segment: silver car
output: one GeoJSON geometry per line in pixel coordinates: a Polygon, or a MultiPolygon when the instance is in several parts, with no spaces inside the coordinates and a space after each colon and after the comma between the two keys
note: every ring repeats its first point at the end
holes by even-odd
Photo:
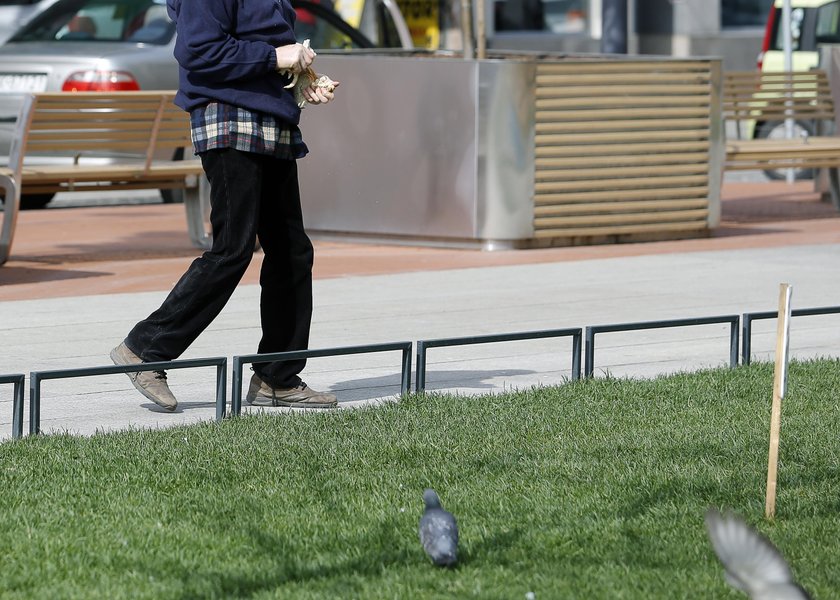
{"type": "MultiPolygon", "coordinates": [[[[165,0],[59,0],[31,20],[0,48],[0,156],[8,156],[16,120],[26,93],[47,91],[52,92],[176,89],[178,84],[177,64],[173,56],[175,28],[167,14],[165,0]]],[[[319,51],[346,51],[381,48],[411,48],[410,34],[393,0],[380,0],[371,16],[362,16],[361,23],[368,25],[372,38],[347,24],[331,9],[329,0],[319,1],[291,0],[298,12],[297,35],[299,40],[310,39],[313,47],[319,51]]],[[[53,195],[23,196],[22,208],[44,207],[53,195]]],[[[175,201],[178,197],[167,190],[162,192],[164,201],[175,201]]]]}
{"type": "Polygon", "coordinates": [[[5,42],[34,16],[56,1],[57,0],[0,0],[0,44],[5,42]]]}

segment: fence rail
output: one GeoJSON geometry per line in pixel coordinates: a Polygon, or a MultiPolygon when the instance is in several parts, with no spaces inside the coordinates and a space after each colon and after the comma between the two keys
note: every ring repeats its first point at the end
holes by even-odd
{"type": "Polygon", "coordinates": [[[412,341],[399,342],[319,349],[233,356],[233,364],[231,402],[231,414],[235,416],[241,414],[242,373],[243,365],[248,364],[305,359],[319,357],[398,351],[402,351],[401,384],[401,395],[407,394],[410,389],[411,371],[411,355],[412,341]]]}
{"type": "Polygon", "coordinates": [[[34,371],[30,373],[30,423],[29,428],[30,434],[40,433],[40,418],[41,408],[40,387],[42,381],[48,380],[140,372],[216,366],[216,420],[224,419],[226,404],[227,357],[215,357],[213,358],[185,359],[170,361],[149,362],[131,365],[112,365],[95,367],[42,371],[34,371]]]}
{"type": "Polygon", "coordinates": [[[735,368],[738,363],[738,331],[739,315],[724,315],[719,316],[650,321],[631,323],[586,326],[585,362],[585,377],[591,377],[594,372],[595,344],[595,335],[599,333],[631,331],[704,325],[724,323],[730,323],[730,367],[735,368]]]}
{"type": "Polygon", "coordinates": [[[573,340],[572,357],[572,380],[580,379],[581,346],[582,328],[568,328],[566,329],[558,329],[483,335],[462,337],[444,338],[429,340],[422,340],[417,342],[417,358],[415,392],[421,392],[425,390],[426,363],[427,349],[433,347],[442,347],[481,344],[509,341],[516,341],[571,336],[573,340]]]}
{"type": "MultiPolygon", "coordinates": [[[[572,381],[581,378],[581,355],[584,360],[583,373],[585,377],[593,377],[595,365],[595,338],[597,334],[730,323],[729,366],[737,367],[739,359],[739,324],[742,328],[741,363],[750,364],[752,321],[777,318],[776,310],[729,315],[596,325],[579,328],[567,328],[421,340],[416,342],[416,392],[425,392],[428,349],[436,347],[446,347],[563,337],[572,337],[571,364],[572,381]],[[580,347],[585,340],[583,353],[580,347]]],[[[216,420],[226,417],[227,398],[226,393],[227,357],[214,357],[125,365],[118,365],[30,372],[30,413],[29,434],[40,433],[41,395],[41,382],[48,380],[149,371],[216,366],[216,420]]],[[[411,390],[411,359],[412,341],[397,342],[261,354],[239,355],[232,358],[232,382],[230,398],[230,415],[239,415],[241,411],[243,366],[248,364],[322,357],[397,351],[401,352],[400,394],[404,395],[411,390]]],[[[23,423],[25,376],[21,374],[0,374],[0,384],[13,384],[12,436],[19,439],[23,434],[23,423]]],[[[840,305],[791,310],[794,317],[840,314],[840,305]]]]}
{"type": "MultiPolygon", "coordinates": [[[[778,311],[764,311],[762,312],[744,313],[742,317],[742,349],[741,364],[748,365],[751,361],[751,350],[752,322],[756,320],[771,319],[778,317],[778,311]]],[[[829,307],[815,307],[811,308],[795,309],[791,311],[791,317],[804,316],[813,316],[831,314],[840,314],[840,306],[831,306],[829,307]]]]}
{"type": "Polygon", "coordinates": [[[25,374],[9,374],[7,375],[0,375],[0,384],[13,384],[13,402],[12,431],[12,437],[15,439],[22,437],[23,423],[24,397],[25,374]]]}

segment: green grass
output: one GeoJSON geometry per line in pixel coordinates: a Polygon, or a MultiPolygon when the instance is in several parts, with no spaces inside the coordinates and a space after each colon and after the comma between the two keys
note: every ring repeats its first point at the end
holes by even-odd
{"type": "Polygon", "coordinates": [[[831,597],[840,587],[836,558],[840,523],[840,361],[820,360],[792,364],[783,412],[778,504],[775,524],[763,521],[772,364],[676,375],[652,381],[600,379],[497,396],[465,397],[429,395],[378,408],[320,414],[245,417],[218,424],[78,437],[44,436],[0,444],[0,557],[0,598],[523,598],[531,590],[540,598],[739,598],[726,585],[705,534],[702,515],[708,506],[731,507],[768,535],[784,552],[801,583],[816,597],[831,597]],[[462,561],[455,570],[437,570],[425,558],[417,538],[422,489],[432,485],[460,522],[462,561]]]}

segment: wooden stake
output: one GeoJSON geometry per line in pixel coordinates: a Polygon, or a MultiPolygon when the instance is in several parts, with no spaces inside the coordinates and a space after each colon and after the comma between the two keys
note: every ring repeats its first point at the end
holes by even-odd
{"type": "Polygon", "coordinates": [[[771,413],[769,452],[765,510],[766,518],[772,520],[775,515],[775,510],[777,487],[778,456],[779,452],[780,434],[781,404],[785,394],[786,387],[789,347],[789,328],[791,313],[791,303],[792,287],[788,284],[781,284],[780,288],[778,313],[773,395],[771,413]]]}
{"type": "Polygon", "coordinates": [[[461,15],[460,15],[463,44],[464,58],[471,61],[474,57],[474,43],[472,31],[473,12],[471,0],[461,0],[461,15]]]}
{"type": "Polygon", "coordinates": [[[476,9],[477,32],[476,39],[477,53],[476,58],[481,59],[486,59],[486,43],[485,6],[485,0],[477,0],[476,9]]]}

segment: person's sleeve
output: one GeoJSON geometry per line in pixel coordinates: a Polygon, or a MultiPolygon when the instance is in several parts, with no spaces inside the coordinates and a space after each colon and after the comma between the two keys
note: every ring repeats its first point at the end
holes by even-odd
{"type": "Polygon", "coordinates": [[[235,30],[233,21],[235,8],[230,0],[207,2],[203,0],[182,0],[177,19],[177,35],[174,53],[177,62],[192,74],[207,81],[233,81],[263,76],[276,70],[276,56],[274,47],[263,41],[248,41],[235,38],[232,34],[235,30]]]}

